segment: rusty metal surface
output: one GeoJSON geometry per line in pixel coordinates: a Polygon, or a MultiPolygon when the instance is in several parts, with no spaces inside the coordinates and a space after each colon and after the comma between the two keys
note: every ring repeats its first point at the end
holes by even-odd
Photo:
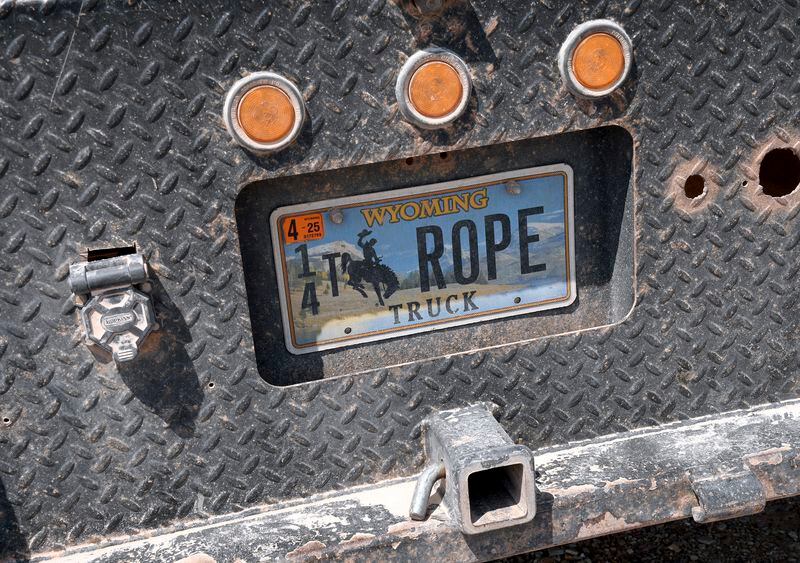
{"type": "MultiPolygon", "coordinates": [[[[540,503],[536,518],[530,523],[473,536],[462,534],[443,504],[436,507],[426,522],[409,522],[405,513],[415,483],[410,479],[396,480],[291,505],[277,506],[265,512],[255,511],[237,518],[219,518],[187,528],[167,530],[162,536],[149,534],[99,546],[89,545],[41,556],[64,556],[67,561],[165,561],[202,553],[219,562],[237,558],[243,561],[274,560],[312,561],[331,559],[383,561],[390,560],[424,560],[479,561],[690,517],[702,504],[692,483],[692,474],[712,463],[759,475],[753,482],[766,500],[800,492],[800,405],[797,401],[783,405],[674,425],[657,430],[642,430],[573,446],[533,452],[538,462],[540,503]]],[[[746,497],[741,497],[741,509],[749,507],[746,497]]],[[[724,481],[717,481],[720,491],[727,487],[724,481]]]]}
{"type": "MultiPolygon", "coordinates": [[[[442,19],[416,18],[388,1],[299,3],[87,2],[0,3],[0,510],[6,516],[1,532],[6,550],[38,551],[235,511],[270,502],[410,474],[421,464],[418,422],[432,411],[482,400],[499,405],[501,422],[512,438],[533,447],[579,440],[797,396],[799,193],[776,201],[758,190],[758,158],[768,146],[797,144],[797,2],[718,2],[482,2],[447,8],[442,19]],[[611,327],[288,388],[272,388],[257,373],[233,210],[237,190],[252,180],[343,167],[582,129],[617,122],[633,133],[635,149],[637,307],[623,323],[611,327]],[[66,281],[69,266],[87,246],[128,245],[134,241],[155,270],[154,294],[161,331],[152,334],[135,369],[96,364],[82,343],[66,281]],[[311,117],[295,148],[268,158],[253,158],[229,141],[220,117],[225,89],[248,70],[283,72],[300,84],[311,117]],[[393,75],[410,52],[432,43],[449,47],[471,64],[476,92],[466,118],[450,132],[420,133],[399,119],[393,99],[393,75]],[[636,65],[628,85],[608,101],[591,103],[574,99],[561,85],[556,66],[557,47],[576,24],[598,16],[618,20],[633,37],[636,65]],[[681,179],[697,170],[706,175],[710,196],[694,207],[682,200],[681,179]]],[[[600,512],[594,529],[600,533],[609,522],[600,512]]],[[[794,471],[784,456],[774,469],[794,471]]],[[[769,485],[795,495],[791,484],[769,485]]]]}

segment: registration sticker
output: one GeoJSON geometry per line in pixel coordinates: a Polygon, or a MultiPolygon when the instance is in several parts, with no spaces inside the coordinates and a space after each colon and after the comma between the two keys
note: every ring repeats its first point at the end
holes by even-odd
{"type": "Polygon", "coordinates": [[[404,189],[277,208],[270,219],[286,345],[291,353],[301,354],[571,305],[576,298],[572,169],[566,164],[557,164],[404,189]]]}
{"type": "Polygon", "coordinates": [[[284,218],[282,222],[284,243],[290,244],[312,240],[318,240],[324,238],[324,219],[322,213],[312,213],[288,217],[284,218]]]}

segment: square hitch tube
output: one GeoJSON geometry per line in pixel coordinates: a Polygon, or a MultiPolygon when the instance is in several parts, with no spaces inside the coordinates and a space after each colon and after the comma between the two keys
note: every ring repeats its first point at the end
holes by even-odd
{"type": "Polygon", "coordinates": [[[515,444],[485,406],[478,404],[459,409],[435,413],[426,422],[425,447],[429,463],[419,478],[412,502],[410,513],[411,519],[420,520],[426,516],[431,488],[439,478],[445,478],[445,491],[443,500],[463,534],[476,534],[529,522],[536,514],[535,489],[532,452],[525,446],[515,444]]]}

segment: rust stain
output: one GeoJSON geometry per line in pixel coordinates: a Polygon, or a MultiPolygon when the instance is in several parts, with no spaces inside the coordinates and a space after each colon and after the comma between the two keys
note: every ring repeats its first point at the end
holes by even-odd
{"type": "Polygon", "coordinates": [[[651,484],[651,479],[637,479],[633,480],[625,478],[619,478],[612,481],[606,482],[604,485],[604,489],[608,490],[612,489],[616,487],[621,487],[627,485],[644,485],[649,487],[651,484]]]}
{"type": "MultiPolygon", "coordinates": [[[[697,157],[677,164],[671,176],[666,182],[667,188],[665,196],[671,201],[675,208],[686,213],[694,214],[705,208],[719,196],[721,179],[716,168],[705,159],[697,157]],[[693,198],[687,197],[685,190],[685,185],[688,178],[694,175],[702,176],[704,183],[704,192],[700,196],[693,198]]],[[[676,155],[677,159],[682,159],[681,155],[676,155]]]]}
{"type": "Polygon", "coordinates": [[[367,545],[377,537],[373,534],[367,533],[355,533],[351,538],[340,543],[338,547],[340,551],[344,551],[350,549],[362,547],[367,545]]]}
{"type": "Polygon", "coordinates": [[[412,533],[420,527],[418,523],[411,521],[404,521],[394,524],[390,525],[387,530],[388,534],[399,535],[404,535],[410,533],[412,533]]]}
{"type": "Polygon", "coordinates": [[[236,233],[236,223],[232,215],[220,210],[208,225],[207,232],[211,237],[217,237],[224,233],[236,233]]]}
{"type": "MultiPolygon", "coordinates": [[[[452,36],[455,41],[462,38],[466,39],[471,37],[467,33],[467,28],[464,19],[459,15],[445,18],[445,25],[449,34],[452,36]]],[[[475,51],[474,47],[472,51],[475,51]]]]}
{"type": "Polygon", "coordinates": [[[685,371],[681,370],[676,374],[676,379],[685,385],[697,380],[699,376],[696,372],[692,371],[685,371]]]}
{"type": "Polygon", "coordinates": [[[769,480],[763,480],[759,479],[764,492],[765,498],[768,500],[774,498],[778,496],[776,493],[773,483],[769,480]]]}
{"type": "Polygon", "coordinates": [[[618,518],[610,512],[605,513],[585,521],[577,532],[576,539],[581,539],[608,534],[626,529],[630,527],[624,518],[618,518]]]}
{"type": "Polygon", "coordinates": [[[790,148],[798,155],[800,155],[800,133],[778,129],[777,135],[754,149],[751,158],[739,166],[747,179],[742,186],[743,190],[741,194],[747,201],[747,206],[753,210],[760,208],[768,211],[791,210],[800,204],[800,189],[796,189],[788,195],[780,197],[773,197],[764,193],[763,189],[759,182],[759,176],[760,164],[765,155],[773,149],[790,148]]]}
{"type": "Polygon", "coordinates": [[[496,15],[489,20],[489,21],[485,27],[484,30],[485,35],[488,37],[495,31],[499,23],[499,19],[496,15]]]}
{"type": "Polygon", "coordinates": [[[405,521],[390,525],[387,529],[388,535],[393,535],[412,540],[424,535],[436,534],[435,529],[441,524],[433,520],[429,520],[424,522],[405,521]]]}
{"type": "Polygon", "coordinates": [[[65,171],[62,175],[62,180],[66,183],[76,188],[79,188],[83,187],[83,182],[80,175],[74,173],[70,171],[65,171]]]}
{"type": "Polygon", "coordinates": [[[164,331],[157,330],[150,333],[141,344],[139,353],[143,355],[155,354],[161,347],[161,342],[165,337],[164,331]]]}
{"type": "Polygon", "coordinates": [[[570,497],[577,496],[588,493],[589,494],[594,494],[598,488],[590,484],[583,484],[581,485],[575,485],[565,488],[559,488],[555,489],[551,488],[546,489],[546,491],[556,497],[570,497]]]}
{"type": "Polygon", "coordinates": [[[746,465],[752,467],[760,465],[779,465],[783,460],[783,454],[789,451],[791,447],[785,446],[783,447],[770,449],[745,456],[744,460],[746,465]]]}
{"type": "Polygon", "coordinates": [[[698,500],[694,493],[690,490],[685,490],[678,496],[674,498],[671,504],[674,507],[673,514],[679,514],[689,516],[694,507],[698,506],[698,500]]]}
{"type": "Polygon", "coordinates": [[[312,540],[286,554],[287,559],[306,559],[312,557],[319,557],[322,551],[326,548],[325,544],[317,540],[312,540]]]}

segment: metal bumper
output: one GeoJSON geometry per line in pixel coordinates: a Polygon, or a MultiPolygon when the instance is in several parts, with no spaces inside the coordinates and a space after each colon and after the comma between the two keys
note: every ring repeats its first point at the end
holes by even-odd
{"type": "Polygon", "coordinates": [[[231,516],[136,536],[110,539],[104,543],[80,546],[64,552],[41,554],[40,559],[63,555],[66,561],[174,561],[194,555],[217,561],[290,559],[299,561],[335,558],[390,560],[418,560],[447,554],[448,559],[461,561],[486,560],[693,516],[700,521],[751,514],[767,501],[800,493],[800,400],[765,408],[753,409],[597,440],[534,452],[538,474],[537,514],[531,523],[476,535],[465,535],[442,504],[423,522],[411,521],[407,514],[415,483],[413,478],[386,481],[379,484],[251,510],[231,516]]]}

